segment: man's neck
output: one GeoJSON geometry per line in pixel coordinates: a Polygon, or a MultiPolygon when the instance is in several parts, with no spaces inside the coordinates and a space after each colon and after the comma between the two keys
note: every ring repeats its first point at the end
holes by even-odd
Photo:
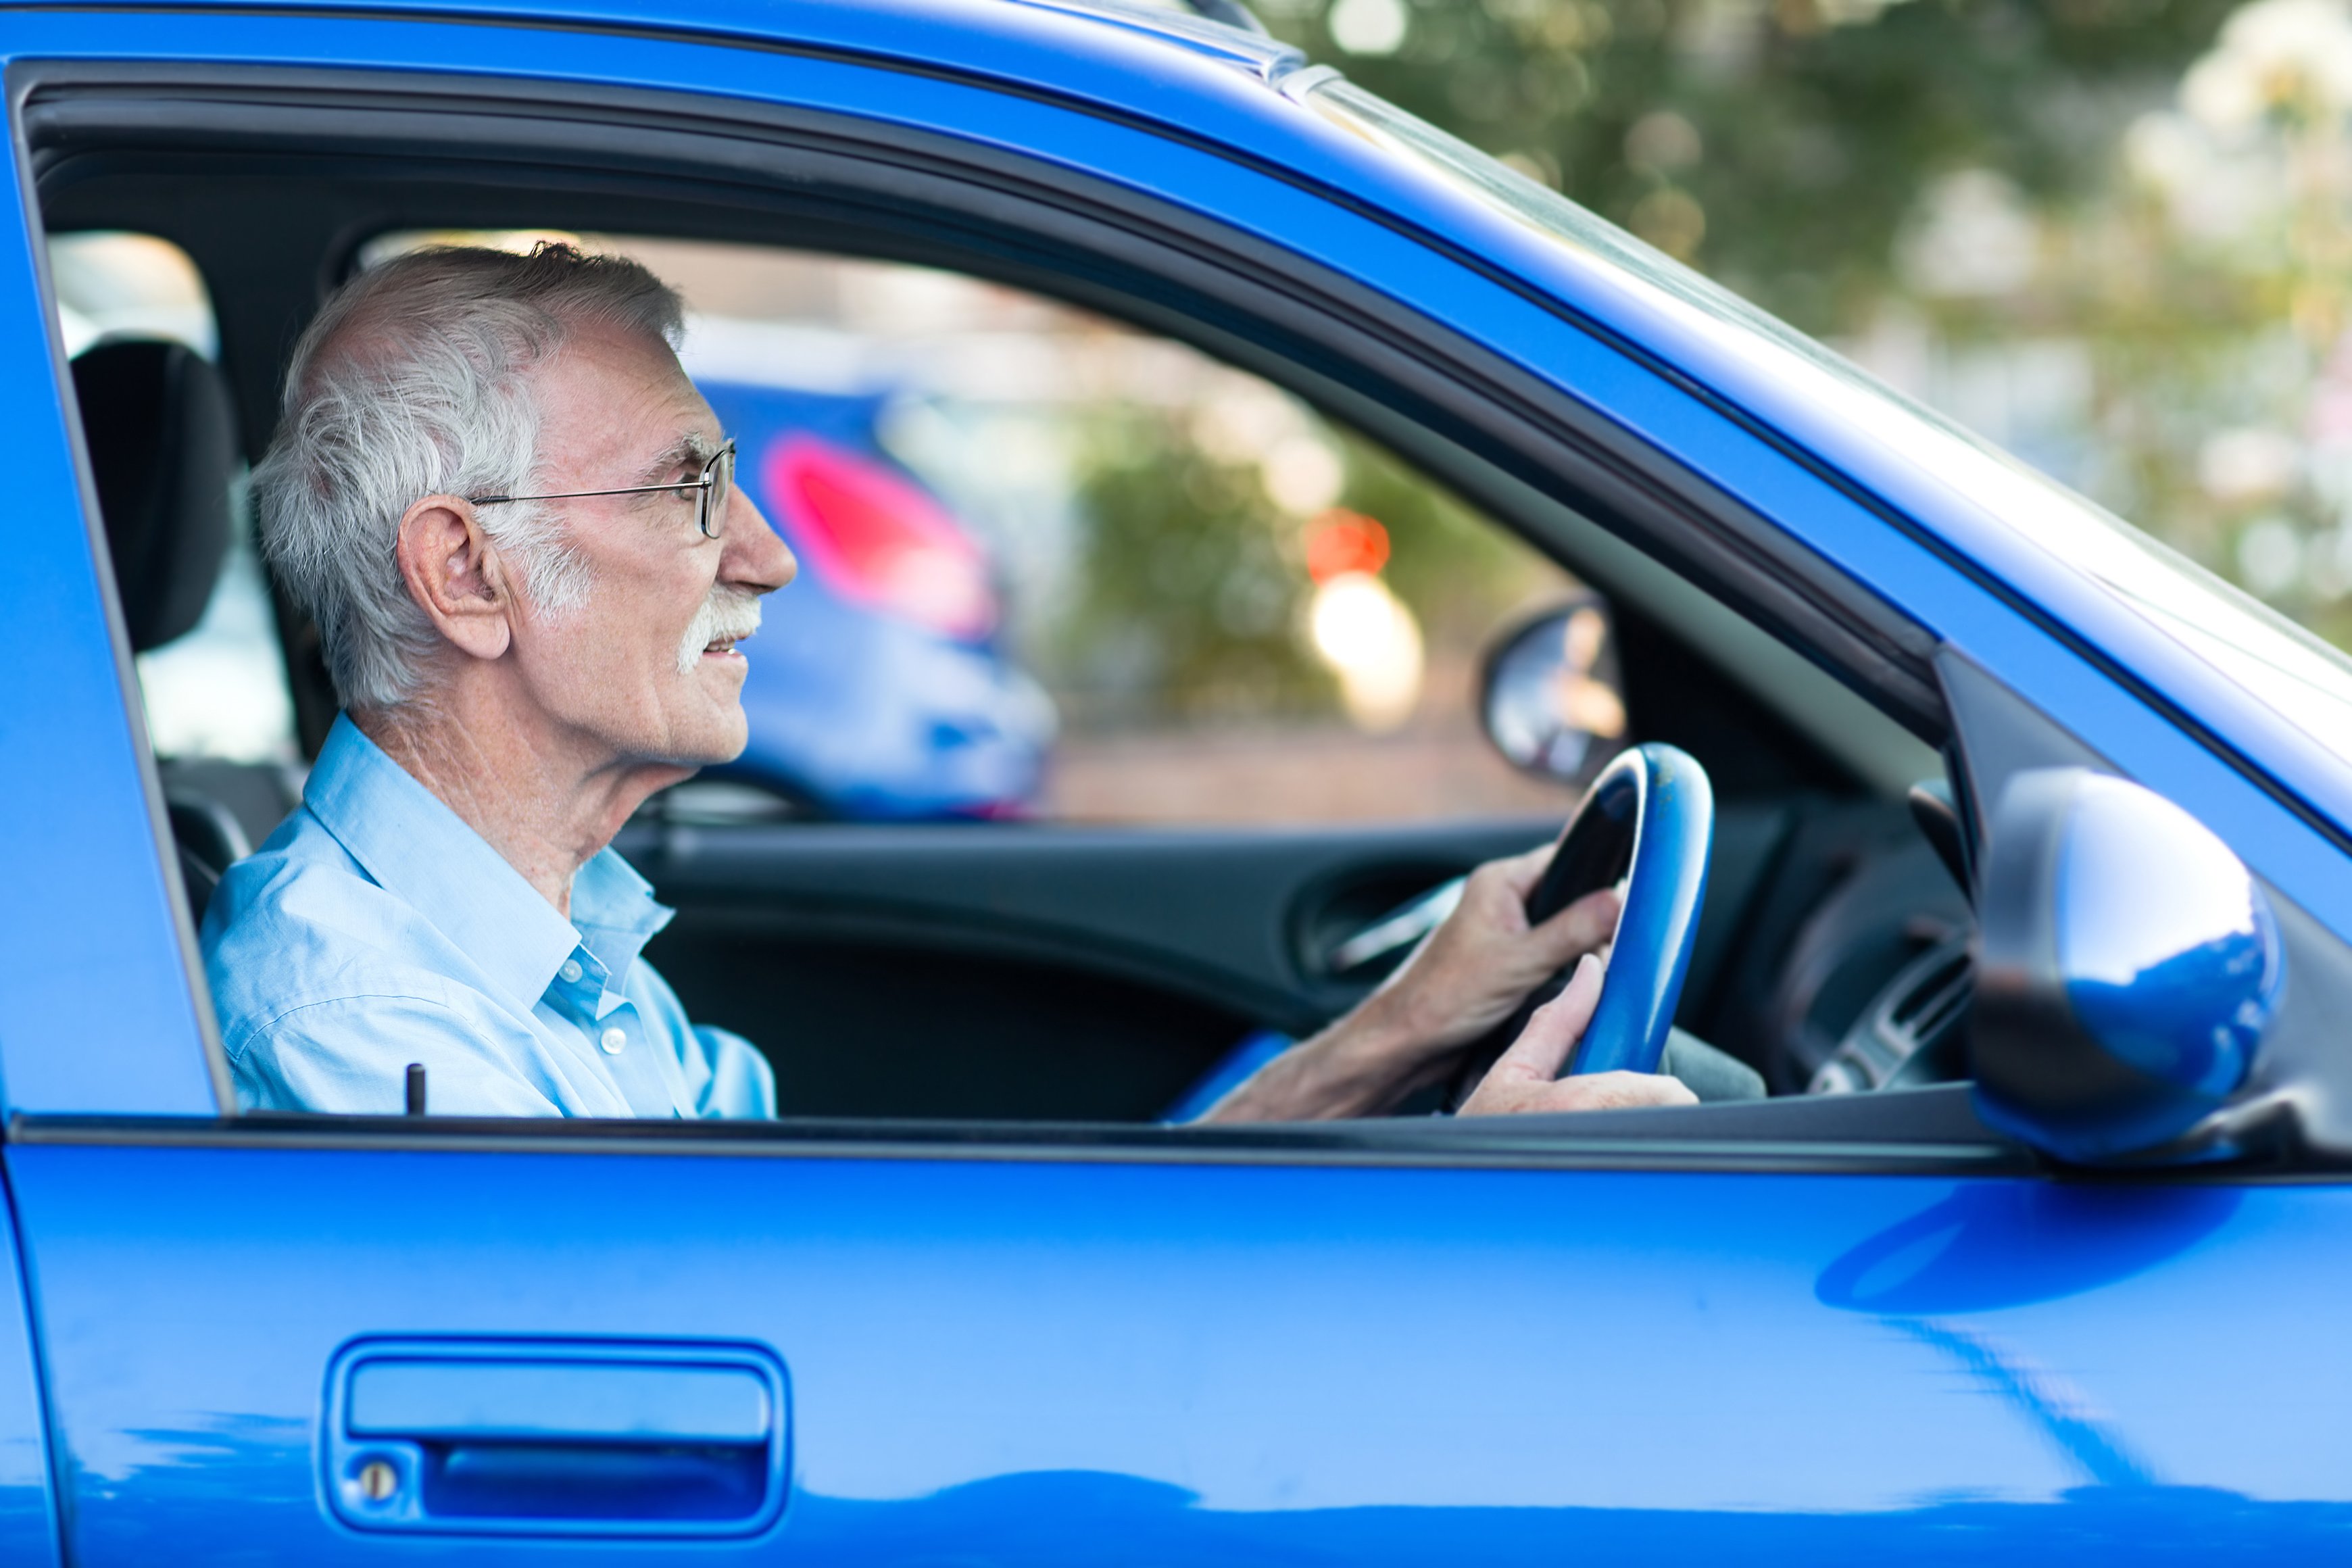
{"type": "Polygon", "coordinates": [[[354,721],[386,754],[472,827],[567,919],[573,875],[603,848],[648,795],[694,770],[598,755],[547,724],[521,721],[502,704],[471,701],[462,690],[415,701],[397,710],[352,715],[354,721]]]}

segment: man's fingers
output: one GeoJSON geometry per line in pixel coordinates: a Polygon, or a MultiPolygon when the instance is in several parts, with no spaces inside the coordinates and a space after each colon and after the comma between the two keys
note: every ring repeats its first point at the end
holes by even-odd
{"type": "Polygon", "coordinates": [[[1671,1076],[1619,1070],[1563,1079],[1542,1087],[1541,1102],[1525,1108],[1556,1110],[1588,1110],[1696,1104],[1697,1097],[1688,1087],[1671,1076]]]}
{"type": "Polygon", "coordinates": [[[1556,843],[1546,843],[1521,854],[1487,863],[1487,867],[1493,868],[1501,881],[1523,902],[1532,891],[1557,847],[1556,843]]]}
{"type": "Polygon", "coordinates": [[[1532,933],[1556,965],[1596,950],[1612,937],[1622,906],[1621,895],[1613,887],[1588,893],[1536,928],[1532,933]]]}
{"type": "Polygon", "coordinates": [[[1461,1115],[1482,1115],[1570,1112],[1696,1104],[1696,1095],[1673,1077],[1622,1071],[1613,1071],[1542,1082],[1498,1082],[1493,1074],[1462,1109],[1461,1115]]]}
{"type": "Polygon", "coordinates": [[[1496,1063],[1493,1073],[1536,1081],[1557,1079],[1592,1017],[1601,990],[1602,972],[1598,961],[1587,956],[1580,963],[1561,994],[1537,1010],[1519,1037],[1496,1063]]]}

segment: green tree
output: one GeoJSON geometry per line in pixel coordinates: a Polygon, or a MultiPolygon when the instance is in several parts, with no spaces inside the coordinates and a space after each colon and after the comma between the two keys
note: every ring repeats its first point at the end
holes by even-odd
{"type": "Polygon", "coordinates": [[[1266,0],[1273,28],[1367,87],[1549,184],[1815,335],[1852,342],[1899,317],[1925,334],[1931,356],[1999,372],[2002,355],[2059,350],[2088,367],[2074,428],[2026,454],[2140,525],[2338,640],[2352,641],[2352,15],[2316,0],[1266,0]],[[1939,287],[1937,199],[1967,181],[2014,205],[2032,256],[1999,286],[1939,287]],[[1385,53],[1349,55],[1348,15],[1401,6],[1403,26],[1371,29],[1385,53]],[[2202,233],[2179,209],[2257,191],[2269,202],[2202,233]],[[2162,190],[2147,154],[2200,136],[2211,142],[2162,190]]]}
{"type": "Polygon", "coordinates": [[[1333,683],[1295,634],[1307,579],[1288,524],[1266,498],[1255,465],[1219,461],[1199,448],[1176,415],[1130,405],[1102,411],[1088,432],[1079,504],[1086,529],[1075,595],[1040,661],[1069,719],[1078,728],[1166,720],[1244,720],[1333,710],[1333,683]]]}
{"type": "Polygon", "coordinates": [[[1350,57],[1331,36],[1334,7],[1292,0],[1267,7],[1268,26],[1379,94],[1539,177],[1813,333],[1854,331],[1893,290],[1895,244],[1935,175],[1969,167],[1999,170],[2037,203],[2065,204],[2098,192],[2112,170],[2115,138],[2132,113],[2168,96],[2189,63],[2209,46],[2233,0],[1908,0],[1882,8],[1871,0],[1461,0],[1408,5],[1404,42],[1391,56],[1350,57]]]}

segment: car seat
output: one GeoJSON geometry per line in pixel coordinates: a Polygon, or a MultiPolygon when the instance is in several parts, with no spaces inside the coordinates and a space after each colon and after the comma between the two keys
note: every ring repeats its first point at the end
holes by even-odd
{"type": "MultiPolygon", "coordinates": [[[[215,367],[184,345],[163,340],[120,339],[101,342],[73,361],[72,373],[125,629],[135,654],[160,647],[195,627],[212,597],[231,535],[231,488],[239,459],[228,392],[215,367]]],[[[275,769],[206,759],[177,762],[159,759],[168,814],[192,914],[199,921],[223,871],[293,805],[275,769]]]]}

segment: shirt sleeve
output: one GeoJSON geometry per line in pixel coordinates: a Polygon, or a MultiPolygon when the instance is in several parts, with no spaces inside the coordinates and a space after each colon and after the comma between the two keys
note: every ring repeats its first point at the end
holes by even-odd
{"type": "Polygon", "coordinates": [[[777,1098],[772,1068],[764,1056],[746,1039],[720,1027],[695,1025],[692,1032],[702,1047],[710,1072],[699,1088],[695,1113],[703,1118],[773,1119],[777,1113],[777,1098]]]}
{"type": "Polygon", "coordinates": [[[429,1114],[546,1118],[563,1114],[555,1100],[515,1070],[515,1047],[445,1002],[404,994],[339,996],[293,1008],[234,1045],[230,1065],[240,1104],[248,1110],[300,1110],[341,1114],[398,1115],[405,1110],[406,1068],[414,1062],[425,1067],[429,1114]]]}
{"type": "Polygon", "coordinates": [[[651,963],[639,960],[628,975],[625,991],[649,1029],[667,1038],[678,1072],[673,1092],[680,1114],[708,1119],[772,1119],[777,1113],[777,1095],[772,1069],[764,1054],[745,1038],[719,1026],[692,1024],[677,994],[651,963]]]}

